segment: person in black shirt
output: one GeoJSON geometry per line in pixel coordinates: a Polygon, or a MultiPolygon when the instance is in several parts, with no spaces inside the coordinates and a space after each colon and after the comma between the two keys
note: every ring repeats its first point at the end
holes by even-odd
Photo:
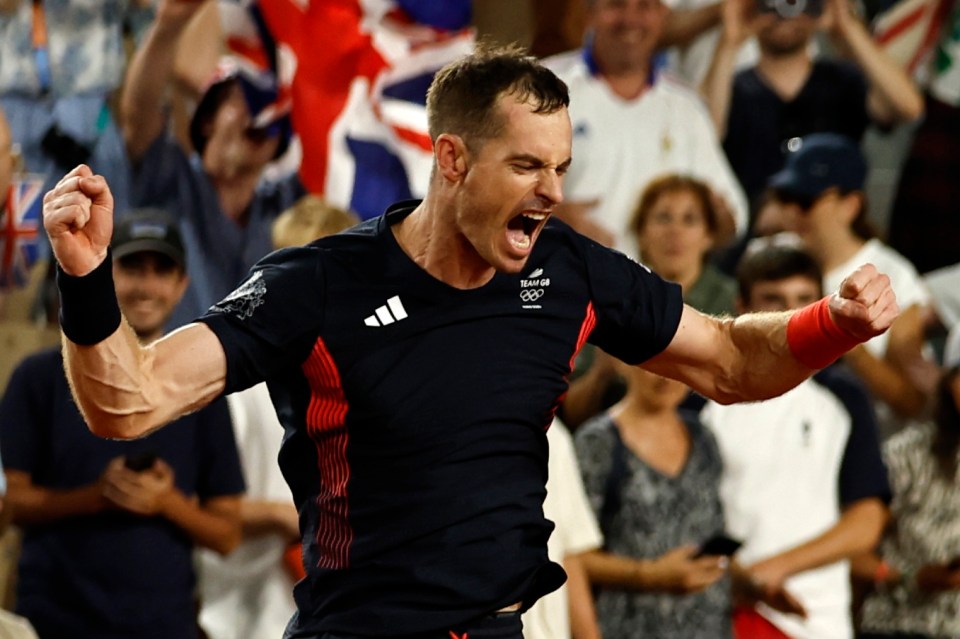
{"type": "Polygon", "coordinates": [[[786,391],[849,347],[886,329],[898,310],[886,278],[867,265],[846,280],[839,293],[801,312],[716,320],[683,305],[679,288],[615,251],[603,247],[549,218],[562,197],[562,178],[572,159],[567,87],[548,70],[518,50],[490,48],[465,56],[436,74],[427,104],[436,165],[425,200],[401,204],[349,231],[265,257],[238,288],[197,321],[145,349],[135,346],[115,309],[109,273],[102,268],[112,216],[109,187],[84,165],[67,174],[45,200],[45,225],[60,265],[66,362],[78,401],[97,435],[133,438],[223,394],[266,380],[286,435],[279,459],[300,511],[306,578],[295,587],[298,609],[285,636],[306,638],[401,637],[521,637],[520,613],[563,582],[563,571],[547,559],[546,542],[553,525],[542,514],[547,452],[545,432],[563,395],[574,357],[587,340],[624,361],[683,381],[708,396],[726,402],[764,398],[786,391]]]}

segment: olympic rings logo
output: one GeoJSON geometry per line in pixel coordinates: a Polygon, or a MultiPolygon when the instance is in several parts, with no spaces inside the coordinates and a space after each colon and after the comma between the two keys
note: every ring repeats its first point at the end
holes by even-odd
{"type": "Polygon", "coordinates": [[[525,289],[520,292],[520,297],[522,301],[527,302],[532,302],[537,300],[544,295],[544,289],[540,288],[541,289],[525,289]]]}

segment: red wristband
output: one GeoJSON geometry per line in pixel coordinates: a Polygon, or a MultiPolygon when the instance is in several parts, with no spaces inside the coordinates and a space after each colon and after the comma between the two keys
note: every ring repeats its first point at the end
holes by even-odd
{"type": "Polygon", "coordinates": [[[830,364],[862,341],[847,332],[835,323],[830,314],[829,307],[829,297],[825,297],[817,302],[809,305],[794,313],[788,322],[786,333],[787,342],[792,354],[799,362],[812,369],[820,369],[830,364]]]}

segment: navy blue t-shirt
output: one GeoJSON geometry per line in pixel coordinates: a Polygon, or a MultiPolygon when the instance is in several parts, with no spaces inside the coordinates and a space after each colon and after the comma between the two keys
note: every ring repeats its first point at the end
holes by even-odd
{"type": "Polygon", "coordinates": [[[723,146],[731,166],[751,203],[765,190],[768,179],[783,167],[786,155],[786,144],[790,139],[820,132],[839,133],[859,142],[870,121],[866,106],[868,87],[863,73],[851,62],[820,59],[815,61],[809,77],[797,96],[789,102],[785,101],[766,84],[754,67],[740,71],[734,78],[727,126],[723,146]]]}
{"type": "MultiPolygon", "coordinates": [[[[41,636],[68,636],[80,639],[196,637],[192,543],[188,536],[170,521],[159,517],[144,517],[117,510],[23,527],[24,536],[17,583],[17,611],[33,622],[41,636]]],[[[176,486],[185,494],[203,499],[242,494],[244,483],[226,401],[222,399],[143,438],[130,441],[100,439],[89,431],[72,399],[65,376],[60,349],[50,349],[28,357],[15,369],[0,405],[0,454],[7,469],[28,473],[36,486],[60,491],[94,484],[114,457],[152,451],[174,469],[176,486]]]]}
{"type": "Polygon", "coordinates": [[[347,232],[265,257],[241,286],[202,318],[218,336],[227,355],[227,393],[266,379],[286,432],[279,462],[301,512],[304,558],[308,577],[294,589],[299,611],[287,634],[307,637],[326,631],[375,636],[409,634],[447,628],[520,600],[527,606],[563,582],[562,569],[547,559],[546,542],[553,526],[542,514],[547,468],[546,430],[565,391],[574,356],[587,339],[627,362],[639,363],[662,351],[674,337],[682,310],[680,290],[624,256],[591,242],[557,221],[545,227],[521,275],[497,274],[484,286],[469,290],[455,289],[427,274],[402,251],[389,227],[414,209],[408,203],[347,232]]]}

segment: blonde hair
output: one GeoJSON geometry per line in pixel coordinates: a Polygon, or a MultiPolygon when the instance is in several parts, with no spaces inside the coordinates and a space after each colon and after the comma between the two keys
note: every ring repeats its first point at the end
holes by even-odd
{"type": "Polygon", "coordinates": [[[272,225],[271,230],[272,243],[275,249],[300,246],[320,238],[337,233],[358,224],[360,220],[356,213],[332,205],[320,196],[309,194],[302,197],[289,208],[279,215],[272,225]]]}

